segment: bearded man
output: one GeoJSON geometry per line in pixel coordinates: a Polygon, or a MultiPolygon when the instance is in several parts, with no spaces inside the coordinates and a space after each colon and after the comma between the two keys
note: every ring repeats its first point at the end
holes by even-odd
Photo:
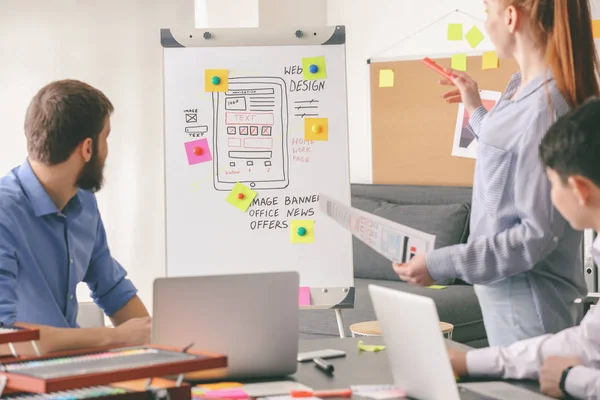
{"type": "MultiPolygon", "coordinates": [[[[112,104],[102,92],[87,84],[76,80],[61,80],[46,85],[33,98],[27,110],[24,127],[27,144],[27,159],[0,179],[0,323],[4,326],[17,326],[39,328],[41,337],[38,346],[41,353],[71,350],[101,346],[148,344],[150,338],[150,318],[124,268],[111,256],[103,223],[99,212],[95,194],[102,187],[104,166],[108,151],[107,139],[110,133],[110,117],[114,109],[112,104]],[[77,322],[78,306],[76,287],[81,282],[86,282],[94,301],[112,321],[115,328],[79,328],[77,322]]],[[[21,354],[33,351],[19,350],[21,354]]]]}

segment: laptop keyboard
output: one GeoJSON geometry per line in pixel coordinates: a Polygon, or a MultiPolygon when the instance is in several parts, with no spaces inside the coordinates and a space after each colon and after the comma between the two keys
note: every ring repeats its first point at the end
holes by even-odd
{"type": "Polygon", "coordinates": [[[551,398],[538,393],[503,382],[477,382],[475,383],[468,383],[458,384],[459,388],[460,398],[464,400],[486,400],[490,399],[499,400],[547,400],[551,398]]]}

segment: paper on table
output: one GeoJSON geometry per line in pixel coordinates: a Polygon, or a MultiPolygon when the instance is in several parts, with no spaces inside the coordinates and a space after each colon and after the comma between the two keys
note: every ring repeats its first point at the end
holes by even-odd
{"type": "Polygon", "coordinates": [[[447,286],[439,285],[432,285],[427,287],[430,289],[434,289],[439,290],[447,288],[447,286]]]}
{"type": "Polygon", "coordinates": [[[249,395],[243,390],[239,388],[235,388],[216,390],[208,391],[198,390],[198,388],[192,388],[192,393],[195,395],[199,395],[206,399],[232,399],[241,400],[248,399],[249,395]]]}
{"type": "Polygon", "coordinates": [[[243,384],[242,383],[234,382],[216,382],[218,383],[199,384],[194,387],[197,388],[207,391],[212,390],[218,390],[236,388],[243,386],[243,384]]]}
{"type": "Polygon", "coordinates": [[[277,381],[275,382],[266,382],[247,384],[242,387],[245,392],[251,397],[261,397],[272,396],[289,395],[291,391],[299,390],[304,391],[312,391],[313,389],[294,381],[277,381]]]}
{"type": "Polygon", "coordinates": [[[358,342],[358,348],[362,351],[374,352],[378,352],[383,350],[387,347],[386,346],[380,345],[366,345],[362,340],[358,342]]]}
{"type": "Polygon", "coordinates": [[[379,87],[394,87],[394,71],[389,69],[382,69],[381,71],[380,69],[379,82],[379,87]]]}
{"type": "Polygon", "coordinates": [[[394,222],[338,202],[320,193],[319,198],[319,208],[327,215],[367,245],[380,254],[393,262],[404,263],[417,254],[423,254],[434,249],[435,236],[394,222]]]}
{"type": "Polygon", "coordinates": [[[385,390],[369,392],[362,393],[356,394],[359,396],[370,399],[377,400],[382,400],[401,399],[406,397],[406,393],[404,391],[397,389],[392,389],[388,390],[385,390]]]}

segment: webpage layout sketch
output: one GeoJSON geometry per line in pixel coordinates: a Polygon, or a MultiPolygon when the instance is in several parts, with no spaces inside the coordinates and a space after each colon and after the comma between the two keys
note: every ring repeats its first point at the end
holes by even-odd
{"type": "Polygon", "coordinates": [[[355,237],[392,262],[404,263],[412,259],[415,255],[425,253],[434,249],[435,241],[435,236],[397,223],[338,202],[320,193],[319,205],[322,211],[344,228],[352,233],[355,237]]]}
{"type": "Polygon", "coordinates": [[[214,171],[214,186],[216,190],[230,191],[237,182],[243,183],[254,189],[282,189],[287,187],[289,182],[288,135],[288,104],[286,83],[283,79],[275,77],[230,77],[228,83],[228,92],[213,92],[213,136],[215,155],[213,159],[214,171]]]}

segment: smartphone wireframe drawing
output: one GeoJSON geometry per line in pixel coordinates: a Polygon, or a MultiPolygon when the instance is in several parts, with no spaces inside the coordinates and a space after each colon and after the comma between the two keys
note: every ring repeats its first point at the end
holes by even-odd
{"type": "Polygon", "coordinates": [[[283,79],[276,77],[229,77],[227,92],[213,92],[213,100],[214,186],[216,190],[231,190],[238,181],[254,189],[283,189],[289,185],[288,125],[288,111],[287,86],[283,79]]]}

